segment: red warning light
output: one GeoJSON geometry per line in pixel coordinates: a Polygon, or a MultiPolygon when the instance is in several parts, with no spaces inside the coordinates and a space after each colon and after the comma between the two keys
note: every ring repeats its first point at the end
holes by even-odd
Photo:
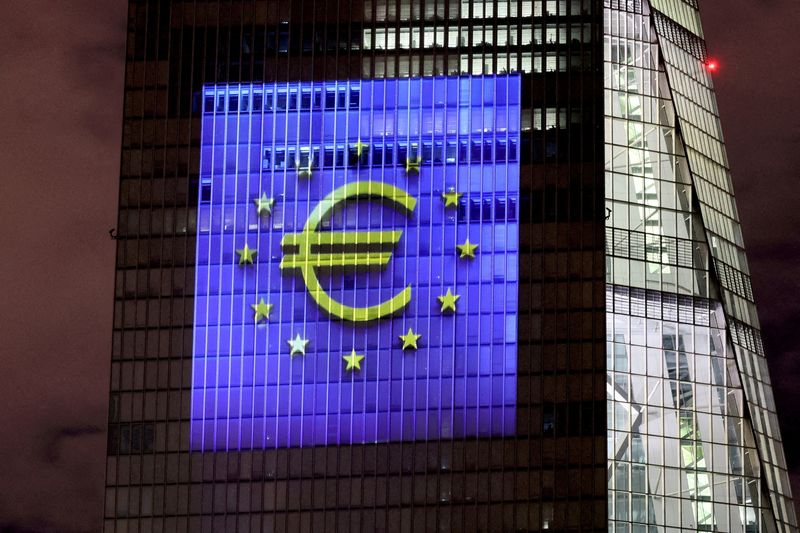
{"type": "Polygon", "coordinates": [[[719,67],[719,62],[715,59],[707,59],[705,63],[706,69],[711,73],[715,73],[718,71],[719,67]]]}

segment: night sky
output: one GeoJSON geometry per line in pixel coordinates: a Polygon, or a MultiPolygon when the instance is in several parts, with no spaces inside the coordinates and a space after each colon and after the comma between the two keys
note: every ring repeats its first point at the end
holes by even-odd
{"type": "MultiPolygon", "coordinates": [[[[127,1],[120,0],[27,0],[5,10],[0,25],[0,170],[0,287],[0,338],[0,531],[93,531],[101,528],[106,420],[112,319],[115,246],[107,231],[116,225],[127,1]]],[[[793,0],[701,0],[709,49],[722,65],[716,77],[717,95],[763,330],[795,493],[800,493],[800,428],[794,423],[800,416],[800,336],[796,335],[800,316],[800,240],[795,229],[800,226],[800,69],[797,62],[800,55],[800,2],[793,0]]]]}

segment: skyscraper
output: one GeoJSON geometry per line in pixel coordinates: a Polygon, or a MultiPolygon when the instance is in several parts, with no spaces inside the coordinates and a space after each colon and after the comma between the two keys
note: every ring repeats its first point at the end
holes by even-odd
{"type": "Polygon", "coordinates": [[[644,530],[793,531],[796,521],[714,96],[695,0],[498,0],[186,1],[130,2],[129,15],[105,515],[107,531],[386,531],[644,530]]]}

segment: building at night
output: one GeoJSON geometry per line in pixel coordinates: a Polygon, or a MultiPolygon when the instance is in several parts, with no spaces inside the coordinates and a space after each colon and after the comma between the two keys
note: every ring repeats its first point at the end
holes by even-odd
{"type": "Polygon", "coordinates": [[[696,0],[291,0],[130,1],[129,9],[104,526],[110,532],[183,531],[727,531],[796,531],[797,524],[696,0]]]}

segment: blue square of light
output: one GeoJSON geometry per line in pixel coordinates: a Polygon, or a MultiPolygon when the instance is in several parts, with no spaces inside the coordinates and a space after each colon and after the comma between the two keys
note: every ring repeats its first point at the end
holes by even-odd
{"type": "Polygon", "coordinates": [[[513,435],[515,428],[516,406],[520,77],[494,76],[402,79],[398,80],[209,85],[204,87],[199,190],[190,449],[217,450],[346,444],[513,435]]]}

